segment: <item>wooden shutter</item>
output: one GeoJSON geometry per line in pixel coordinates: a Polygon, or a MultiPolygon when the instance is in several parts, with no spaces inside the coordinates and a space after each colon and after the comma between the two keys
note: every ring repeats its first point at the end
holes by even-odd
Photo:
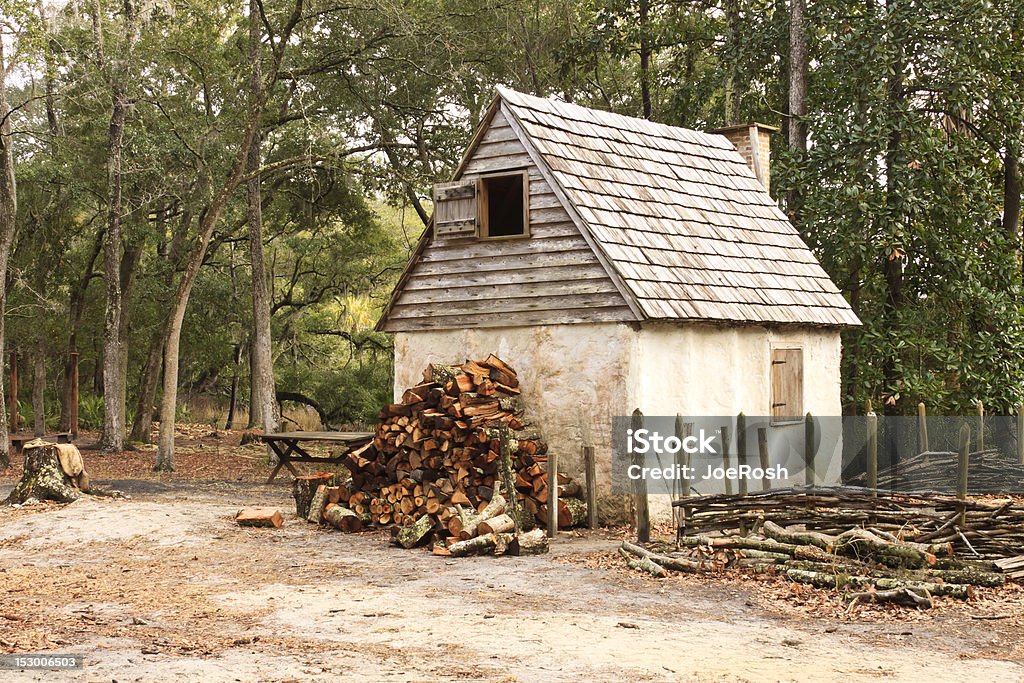
{"type": "Polygon", "coordinates": [[[773,349],[771,355],[771,415],[773,423],[799,420],[803,415],[803,378],[802,349],[773,349]]]}
{"type": "Polygon", "coordinates": [[[478,198],[477,181],[469,180],[435,184],[433,190],[434,212],[434,234],[438,237],[470,237],[478,235],[478,198]]]}

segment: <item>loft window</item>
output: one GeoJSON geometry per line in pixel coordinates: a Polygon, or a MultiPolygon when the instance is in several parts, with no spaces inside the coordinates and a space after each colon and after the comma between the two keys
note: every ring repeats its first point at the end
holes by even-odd
{"type": "Polygon", "coordinates": [[[802,350],[798,348],[776,348],[771,351],[771,416],[773,424],[778,424],[799,421],[803,415],[803,361],[802,350]]]}
{"type": "Polygon", "coordinates": [[[528,191],[527,174],[524,172],[506,175],[486,176],[480,179],[479,199],[480,203],[480,236],[484,238],[497,238],[520,237],[529,235],[528,204],[528,191]]]}

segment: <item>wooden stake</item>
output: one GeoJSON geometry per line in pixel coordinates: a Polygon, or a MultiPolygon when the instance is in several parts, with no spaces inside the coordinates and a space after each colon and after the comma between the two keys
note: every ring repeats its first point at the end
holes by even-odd
{"type": "Polygon", "coordinates": [[[878,483],[878,422],[876,413],[871,412],[866,416],[867,436],[867,485],[872,491],[871,496],[877,496],[876,490],[878,483]]]}
{"type": "Polygon", "coordinates": [[[926,409],[924,402],[919,402],[918,407],[919,440],[921,452],[926,452],[930,451],[926,409]]]}
{"type": "MultiPolygon", "coordinates": [[[[727,471],[730,467],[729,440],[729,427],[723,425],[720,429],[720,435],[722,446],[722,461],[723,469],[727,471]]],[[[725,492],[728,496],[732,494],[732,480],[727,476],[724,481],[725,487],[725,492]]]]}
{"type": "Polygon", "coordinates": [[[815,424],[810,411],[805,415],[805,443],[804,447],[805,465],[805,486],[814,486],[815,482],[815,461],[816,457],[815,434],[815,424]]]}
{"type": "Polygon", "coordinates": [[[72,440],[77,440],[79,432],[79,353],[74,352],[70,354],[71,368],[71,393],[70,416],[70,428],[72,440]]]}
{"type": "MultiPolygon", "coordinates": [[[[737,417],[737,466],[741,467],[746,464],[746,417],[742,411],[737,417]]],[[[741,477],[738,483],[738,493],[742,496],[746,496],[748,492],[748,488],[746,479],[741,477]]]]}
{"type": "Polygon", "coordinates": [[[1024,465],[1024,404],[1018,405],[1017,418],[1017,449],[1018,463],[1024,465]]]}
{"type": "MultiPolygon", "coordinates": [[[[646,479],[640,478],[634,481],[634,489],[637,537],[639,542],[644,543],[649,542],[650,536],[650,526],[646,479]]],[[[632,416],[632,427],[635,432],[643,428],[643,413],[638,409],[634,409],[632,416]]],[[[642,455],[634,455],[633,464],[643,466],[642,455]]]]}
{"type": "Polygon", "coordinates": [[[977,451],[980,452],[984,450],[985,446],[984,429],[985,423],[984,419],[985,415],[984,406],[981,400],[976,400],[977,420],[977,451]]]}
{"type": "MultiPolygon", "coordinates": [[[[970,432],[970,428],[967,424],[963,424],[960,430],[959,441],[959,450],[957,478],[957,498],[965,500],[967,496],[968,482],[969,456],[970,432]]],[[[961,506],[959,522],[962,527],[965,523],[966,511],[966,506],[961,506]]]]}
{"type": "Polygon", "coordinates": [[[873,407],[872,400],[868,397],[865,404],[866,408],[865,410],[865,414],[869,414],[874,412],[873,407]]]}
{"type": "MultiPolygon", "coordinates": [[[[760,466],[763,471],[767,471],[769,464],[768,437],[767,432],[767,428],[762,427],[758,429],[758,440],[759,460],[760,466]]],[[[771,488],[769,479],[765,476],[762,476],[762,490],[767,492],[771,488]]]]}
{"type": "MultiPolygon", "coordinates": [[[[549,538],[555,538],[558,530],[558,466],[557,449],[548,454],[547,471],[547,476],[548,498],[547,504],[548,508],[548,527],[547,534],[549,538]]],[[[514,498],[516,494],[513,488],[509,493],[514,498]]]]}
{"type": "Polygon", "coordinates": [[[15,435],[19,430],[18,393],[17,351],[12,349],[9,356],[10,360],[10,395],[9,400],[10,432],[15,435]]]}
{"type": "Polygon", "coordinates": [[[592,530],[597,528],[598,524],[597,517],[597,497],[596,466],[595,449],[591,446],[583,446],[583,455],[585,464],[587,503],[587,510],[588,528],[592,530]]]}

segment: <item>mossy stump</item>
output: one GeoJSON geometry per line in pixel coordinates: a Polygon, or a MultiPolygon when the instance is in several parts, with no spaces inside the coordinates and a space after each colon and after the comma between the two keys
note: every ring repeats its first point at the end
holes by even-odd
{"type": "Polygon", "coordinates": [[[73,480],[61,468],[56,446],[52,444],[24,448],[24,468],[22,477],[4,503],[9,504],[21,504],[31,498],[67,503],[73,502],[81,496],[81,492],[74,484],[73,480]]]}

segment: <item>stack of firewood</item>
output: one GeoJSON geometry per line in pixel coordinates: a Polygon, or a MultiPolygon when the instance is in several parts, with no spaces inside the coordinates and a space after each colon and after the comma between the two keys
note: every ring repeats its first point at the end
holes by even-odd
{"type": "MultiPolygon", "coordinates": [[[[408,548],[432,539],[438,552],[461,553],[454,544],[483,536],[473,551],[502,551],[508,540],[500,534],[527,532],[538,523],[546,524],[550,481],[547,470],[547,445],[523,418],[518,377],[510,366],[493,355],[482,361],[468,361],[460,366],[430,365],[424,372],[424,382],[405,391],[400,403],[386,406],[381,412],[373,441],[346,458],[351,480],[340,486],[324,486],[327,503],[313,499],[311,516],[322,504],[324,519],[344,521],[348,530],[366,525],[395,526],[397,540],[408,548]]],[[[559,528],[580,525],[587,517],[580,484],[560,472],[557,476],[559,528]]],[[[533,539],[542,538],[544,533],[514,536],[510,552],[531,552],[533,539]]]]}

